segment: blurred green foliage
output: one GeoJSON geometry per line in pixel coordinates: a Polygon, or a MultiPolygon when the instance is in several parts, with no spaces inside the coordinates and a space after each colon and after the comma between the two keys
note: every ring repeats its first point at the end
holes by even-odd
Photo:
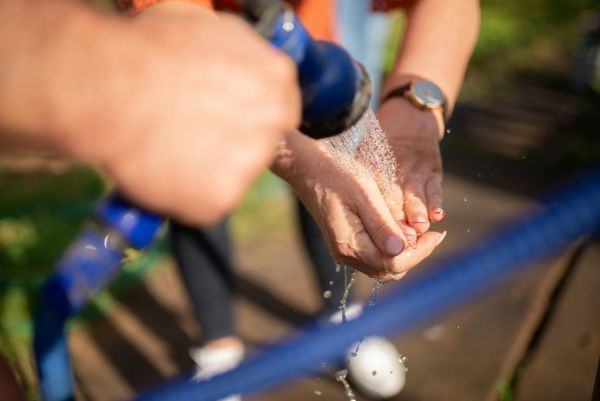
{"type": "Polygon", "coordinates": [[[596,0],[508,0],[502,1],[482,0],[481,25],[479,38],[471,60],[462,94],[463,99],[476,99],[489,93],[494,86],[517,75],[561,76],[561,79],[569,78],[572,72],[574,59],[580,43],[581,25],[585,17],[597,11],[600,5],[596,0]]]}

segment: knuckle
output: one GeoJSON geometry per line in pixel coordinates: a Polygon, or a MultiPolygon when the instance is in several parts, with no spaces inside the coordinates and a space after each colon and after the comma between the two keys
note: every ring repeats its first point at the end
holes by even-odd
{"type": "Polygon", "coordinates": [[[376,221],[378,222],[372,222],[370,228],[370,234],[376,239],[382,238],[383,239],[386,234],[388,230],[387,226],[384,222],[380,221],[376,221]]]}
{"type": "Polygon", "coordinates": [[[339,258],[343,261],[347,263],[349,262],[353,262],[357,260],[357,255],[356,251],[353,246],[349,243],[344,241],[336,241],[336,252],[339,258]]]}

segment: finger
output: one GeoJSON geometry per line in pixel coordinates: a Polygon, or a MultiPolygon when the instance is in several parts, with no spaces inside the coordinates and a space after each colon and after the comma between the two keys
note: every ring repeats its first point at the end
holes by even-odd
{"type": "Polygon", "coordinates": [[[389,282],[392,281],[397,281],[404,277],[409,272],[401,272],[403,273],[396,274],[392,274],[388,273],[382,276],[378,277],[378,279],[382,281],[384,284],[389,282]]]}
{"type": "Polygon", "coordinates": [[[394,256],[399,254],[405,249],[405,237],[379,190],[374,181],[365,182],[363,186],[364,190],[362,197],[358,197],[357,202],[354,206],[355,210],[363,225],[375,245],[383,255],[390,256],[394,256]]]}
{"type": "Polygon", "coordinates": [[[418,236],[416,230],[401,220],[399,223],[401,229],[404,234],[406,239],[406,243],[409,248],[415,248],[416,246],[418,236]]]}
{"type": "Polygon", "coordinates": [[[434,222],[439,222],[444,220],[445,216],[445,212],[442,208],[442,180],[440,175],[436,175],[427,182],[426,188],[427,206],[429,213],[429,219],[434,222]]]}
{"type": "Polygon", "coordinates": [[[369,276],[373,276],[382,272],[385,272],[385,268],[382,255],[364,228],[363,226],[360,232],[357,232],[350,244],[352,250],[352,254],[350,258],[347,258],[346,262],[369,276]]]}
{"type": "Polygon", "coordinates": [[[350,266],[370,276],[374,276],[379,271],[383,271],[384,268],[381,253],[375,245],[363,225],[360,218],[338,200],[331,203],[330,211],[331,217],[326,221],[330,221],[329,232],[327,238],[328,242],[332,243],[332,248],[336,259],[342,263],[350,266]]]}
{"type": "Polygon", "coordinates": [[[399,222],[405,221],[404,204],[403,193],[401,188],[398,184],[394,184],[389,187],[388,191],[384,195],[385,199],[389,209],[394,219],[399,222]]]}
{"type": "Polygon", "coordinates": [[[446,232],[440,233],[431,231],[420,236],[415,249],[407,249],[394,258],[384,259],[384,263],[386,266],[388,271],[394,275],[407,272],[416,266],[431,254],[436,247],[443,241],[446,235],[446,232]]]}
{"type": "Polygon", "coordinates": [[[428,217],[429,214],[425,202],[424,183],[420,181],[411,181],[403,188],[404,192],[404,203],[405,207],[404,209],[408,224],[416,230],[420,234],[424,233],[429,229],[430,225],[428,217]]]}

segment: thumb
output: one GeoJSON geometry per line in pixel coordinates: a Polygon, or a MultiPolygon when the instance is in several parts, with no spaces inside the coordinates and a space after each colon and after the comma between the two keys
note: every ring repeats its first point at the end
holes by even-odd
{"type": "Polygon", "coordinates": [[[357,210],[355,210],[367,232],[375,245],[383,255],[392,257],[397,255],[403,251],[406,246],[406,240],[404,235],[377,186],[374,182],[363,184],[364,196],[360,197],[356,205],[357,210]]]}

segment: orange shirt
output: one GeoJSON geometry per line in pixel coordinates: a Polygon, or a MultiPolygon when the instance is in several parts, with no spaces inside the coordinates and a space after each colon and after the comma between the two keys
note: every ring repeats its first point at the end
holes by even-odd
{"type": "MultiPolygon", "coordinates": [[[[328,40],[333,40],[336,38],[335,19],[335,4],[333,0],[292,0],[291,2],[295,7],[298,16],[313,37],[317,39],[328,40]]],[[[410,6],[418,0],[372,0],[372,9],[375,11],[389,11],[395,9],[410,6]]],[[[152,5],[166,0],[117,0],[121,8],[132,13],[137,13],[152,5]]],[[[209,8],[213,8],[213,0],[185,0],[209,8]]]]}
{"type": "MultiPolygon", "coordinates": [[[[305,0],[301,1],[296,1],[297,4],[296,11],[299,17],[313,37],[320,39],[333,40],[335,37],[334,12],[334,2],[331,0],[305,0]]],[[[119,6],[123,9],[133,13],[139,13],[149,6],[166,0],[118,0],[119,6]]],[[[186,0],[209,8],[213,8],[212,0],[186,0]]]]}

